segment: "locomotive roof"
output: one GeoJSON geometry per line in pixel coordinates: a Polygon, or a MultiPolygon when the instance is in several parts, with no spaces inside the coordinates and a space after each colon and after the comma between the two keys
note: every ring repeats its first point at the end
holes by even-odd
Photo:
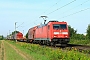
{"type": "MultiPolygon", "coordinates": [[[[47,23],[52,22],[58,22],[60,21],[53,20],[51,21],[50,21],[47,23]]],[[[64,22],[66,21],[62,21],[60,22],[64,22]]]]}
{"type": "Polygon", "coordinates": [[[48,22],[58,22],[60,21],[53,20],[51,21],[48,22]]]}
{"type": "Polygon", "coordinates": [[[48,24],[40,24],[40,25],[36,27],[40,28],[47,25],[48,24]]]}
{"type": "MultiPolygon", "coordinates": [[[[50,21],[46,24],[41,24],[37,26],[30,28],[31,29],[36,28],[34,27],[40,28],[46,26],[48,23],[53,22],[58,22],[60,21],[53,20],[51,21],[50,21]]],[[[64,22],[63,20],[62,22],[64,22]]]]}
{"type": "Polygon", "coordinates": [[[67,23],[63,21],[59,22],[60,21],[50,21],[46,24],[53,23],[58,23],[56,22],[63,23],[67,23]]]}
{"type": "MultiPolygon", "coordinates": [[[[52,20],[54,21],[50,21],[46,24],[41,24],[36,27],[39,28],[46,26],[48,23],[52,22],[50,23],[55,22],[60,22],[58,21],[52,20]]],[[[63,20],[62,22],[64,22],[63,20]]],[[[65,21],[65,23],[66,23],[66,22],[65,21]]]]}

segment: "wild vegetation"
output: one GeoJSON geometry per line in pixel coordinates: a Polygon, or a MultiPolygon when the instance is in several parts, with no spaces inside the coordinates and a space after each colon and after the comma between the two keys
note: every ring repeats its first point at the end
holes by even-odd
{"type": "Polygon", "coordinates": [[[77,30],[76,30],[69,25],[68,28],[69,28],[70,36],[71,39],[80,40],[90,40],[90,24],[89,24],[86,30],[86,35],[77,33],[77,30]]]}
{"type": "Polygon", "coordinates": [[[0,49],[1,47],[1,40],[0,42],[0,49]]]}
{"type": "Polygon", "coordinates": [[[90,60],[90,58],[88,54],[81,53],[76,49],[73,48],[72,50],[66,49],[68,50],[64,50],[57,48],[51,48],[44,46],[37,45],[33,44],[22,43],[18,42],[16,43],[12,41],[13,42],[9,41],[8,42],[14,45],[19,49],[22,51],[23,51],[28,54],[34,58],[36,59],[34,60],[90,60]]]}
{"type": "Polygon", "coordinates": [[[4,46],[3,45],[4,49],[4,54],[3,59],[6,60],[26,60],[21,56],[10,46],[4,41],[3,40],[4,46]]]}
{"type": "Polygon", "coordinates": [[[89,45],[90,47],[90,40],[77,40],[71,39],[69,43],[71,44],[75,44],[84,45],[89,45]]]}
{"type": "Polygon", "coordinates": [[[20,47],[19,49],[15,46],[11,44],[6,41],[2,40],[0,40],[0,60],[33,60],[33,58],[32,58],[26,54],[22,51],[21,52],[20,47]]]}
{"type": "Polygon", "coordinates": [[[0,37],[0,40],[3,40],[4,38],[2,34],[0,37]]]}

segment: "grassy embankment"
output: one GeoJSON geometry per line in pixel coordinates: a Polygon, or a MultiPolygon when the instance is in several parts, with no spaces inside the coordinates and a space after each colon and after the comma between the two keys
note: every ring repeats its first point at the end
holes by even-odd
{"type": "Polygon", "coordinates": [[[5,54],[5,59],[8,60],[26,60],[24,58],[17,53],[16,52],[12,47],[11,47],[4,41],[5,54]]]}
{"type": "Polygon", "coordinates": [[[1,47],[1,40],[0,42],[0,49],[1,47]]]}
{"type": "Polygon", "coordinates": [[[6,41],[15,46],[22,51],[28,54],[34,58],[36,59],[34,60],[90,60],[90,58],[88,54],[81,53],[77,51],[76,51],[73,49],[69,51],[69,50],[55,49],[54,49],[47,47],[42,47],[39,45],[32,44],[28,43],[30,44],[25,43],[21,43],[19,42],[15,43],[14,41],[6,41]]]}
{"type": "Polygon", "coordinates": [[[90,40],[77,40],[71,39],[70,42],[70,44],[74,44],[85,45],[89,45],[90,47],[90,40]]]}
{"type": "MultiPolygon", "coordinates": [[[[79,40],[71,39],[70,42],[70,44],[73,44],[84,45],[90,46],[90,40],[79,40]]],[[[90,55],[90,50],[84,50],[81,52],[85,53],[89,53],[90,55]]]]}

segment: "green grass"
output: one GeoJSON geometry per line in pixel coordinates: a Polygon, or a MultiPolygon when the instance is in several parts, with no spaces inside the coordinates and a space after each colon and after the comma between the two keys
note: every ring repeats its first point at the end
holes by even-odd
{"type": "Polygon", "coordinates": [[[5,59],[8,60],[26,60],[22,57],[17,53],[16,52],[14,49],[4,42],[5,50],[5,59]]]}
{"type": "Polygon", "coordinates": [[[0,49],[1,47],[1,40],[0,42],[0,49]]]}
{"type": "Polygon", "coordinates": [[[90,58],[88,54],[81,53],[78,51],[74,51],[74,49],[70,50],[71,51],[67,50],[58,49],[54,49],[47,47],[43,47],[39,45],[34,44],[30,44],[29,42],[29,44],[25,43],[16,42],[18,43],[16,43],[12,41],[6,41],[14,45],[22,51],[28,54],[34,58],[36,59],[34,60],[90,60],[90,58]]]}
{"type": "Polygon", "coordinates": [[[89,45],[90,47],[90,40],[77,40],[71,39],[70,42],[70,44],[74,44],[85,45],[89,45]]]}
{"type": "Polygon", "coordinates": [[[29,44],[26,44],[26,43],[20,43],[20,42],[15,43],[14,41],[8,41],[10,43],[16,46],[19,49],[32,57],[32,58],[34,58],[35,60],[50,60],[46,57],[44,55],[36,53],[35,51],[37,50],[34,51],[34,50],[33,50],[34,48],[38,48],[36,44],[36,47],[32,45],[35,45],[35,44],[31,44],[29,43],[29,44]],[[30,50],[29,48],[27,48],[27,45],[29,47],[30,44],[33,47],[31,48],[32,50],[30,50]],[[33,49],[32,48],[33,48],[33,49]]]}

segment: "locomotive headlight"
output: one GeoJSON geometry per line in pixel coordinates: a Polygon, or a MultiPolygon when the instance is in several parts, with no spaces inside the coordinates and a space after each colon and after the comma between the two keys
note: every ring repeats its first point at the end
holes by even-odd
{"type": "Polygon", "coordinates": [[[54,32],[54,34],[59,34],[59,32],[54,32]]]}
{"type": "Polygon", "coordinates": [[[68,32],[62,32],[62,34],[68,34],[68,32]]]}
{"type": "Polygon", "coordinates": [[[58,36],[53,36],[56,37],[58,36]]]}
{"type": "Polygon", "coordinates": [[[65,37],[67,37],[66,35],[65,37]]]}

